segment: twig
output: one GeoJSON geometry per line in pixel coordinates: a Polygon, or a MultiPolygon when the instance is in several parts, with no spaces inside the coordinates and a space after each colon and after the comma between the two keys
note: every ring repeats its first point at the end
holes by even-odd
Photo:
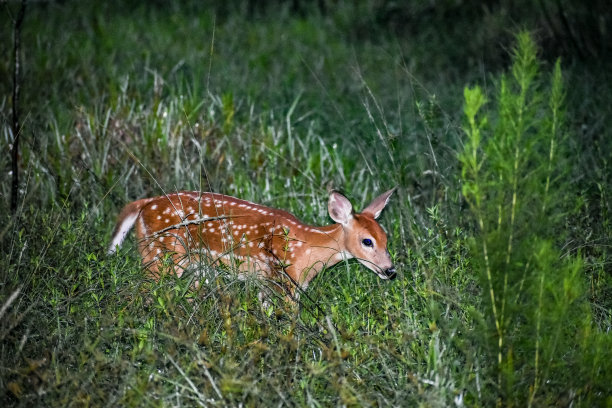
{"type": "Polygon", "coordinates": [[[19,120],[19,110],[18,110],[20,86],[20,61],[19,57],[20,51],[20,45],[21,27],[24,19],[26,6],[26,0],[22,0],[20,9],[14,22],[14,49],[13,47],[14,57],[13,84],[12,91],[12,123],[13,141],[11,153],[12,161],[12,177],[11,200],[11,211],[14,215],[17,209],[19,187],[19,170],[18,166],[19,150],[19,140],[21,132],[19,120]]]}
{"type": "Polygon", "coordinates": [[[229,216],[219,216],[215,217],[205,217],[199,218],[192,220],[187,220],[177,224],[171,225],[163,229],[156,232],[147,238],[156,238],[167,231],[191,225],[198,225],[208,221],[222,220],[232,218],[229,216]]]}
{"type": "Polygon", "coordinates": [[[21,287],[20,287],[13,291],[13,292],[5,302],[0,310],[0,320],[6,311],[14,300],[17,298],[21,291],[21,287]]]}

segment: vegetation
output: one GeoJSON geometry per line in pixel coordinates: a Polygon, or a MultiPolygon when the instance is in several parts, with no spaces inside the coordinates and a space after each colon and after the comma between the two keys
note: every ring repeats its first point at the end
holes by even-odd
{"type": "MultiPolygon", "coordinates": [[[[4,43],[0,65],[0,152],[0,195],[0,400],[4,406],[494,406],[610,406],[612,402],[612,300],[610,194],[612,190],[611,83],[606,14],[594,17],[604,3],[581,6],[563,2],[487,2],[459,7],[455,1],[398,3],[387,1],[337,2],[221,2],[217,5],[70,1],[28,4],[21,31],[21,126],[19,207],[11,213],[12,43],[4,43]],[[381,192],[395,185],[399,187],[381,218],[399,276],[394,282],[382,281],[357,263],[341,264],[317,276],[296,308],[279,299],[266,309],[257,298],[262,281],[240,281],[229,268],[211,269],[209,282],[194,291],[186,280],[167,275],[156,283],[142,270],[132,238],[115,257],[105,253],[117,213],[127,201],[181,189],[211,190],[285,209],[311,224],[327,224],[327,187],[342,188],[359,208],[381,192]]],[[[20,4],[3,4],[2,21],[12,22],[20,4]]],[[[12,38],[12,24],[0,24],[1,38],[12,38]]]]}

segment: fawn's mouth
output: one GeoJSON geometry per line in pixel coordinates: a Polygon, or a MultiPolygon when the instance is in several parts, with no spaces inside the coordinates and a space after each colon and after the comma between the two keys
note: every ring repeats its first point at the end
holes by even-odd
{"type": "Polygon", "coordinates": [[[392,267],[385,270],[379,271],[375,271],[376,273],[381,279],[386,280],[393,280],[398,276],[394,267],[392,267]]]}
{"type": "Polygon", "coordinates": [[[392,267],[384,271],[384,275],[386,276],[386,279],[393,280],[398,276],[394,267],[392,267]]]}

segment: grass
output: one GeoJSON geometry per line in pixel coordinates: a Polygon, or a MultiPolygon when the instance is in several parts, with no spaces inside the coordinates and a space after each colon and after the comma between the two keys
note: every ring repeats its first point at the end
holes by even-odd
{"type": "MultiPolygon", "coordinates": [[[[29,4],[23,32],[22,147],[20,209],[15,217],[9,213],[10,176],[1,181],[0,264],[0,397],[6,405],[236,406],[240,405],[373,406],[610,405],[611,381],[610,199],[609,72],[604,63],[568,58],[556,66],[523,37],[514,38],[503,7],[486,14],[481,25],[463,17],[453,26],[443,13],[431,16],[423,4],[410,10],[426,19],[416,32],[399,30],[388,3],[363,2],[357,9],[343,3],[325,14],[313,9],[302,17],[283,7],[248,12],[240,1],[219,7],[178,6],[101,3],[51,3],[29,4]],[[181,189],[212,190],[288,210],[306,222],[327,225],[327,186],[344,189],[359,210],[382,190],[400,186],[382,217],[399,277],[389,284],[353,262],[320,273],[295,309],[279,300],[264,310],[256,297],[263,282],[237,280],[230,269],[215,270],[215,278],[194,293],[183,280],[168,276],[155,283],[142,270],[131,239],[116,257],[104,255],[118,210],[129,200],[181,189]],[[482,247],[487,246],[493,272],[488,280],[482,247]],[[517,109],[525,113],[523,126],[516,128],[517,109]],[[467,30],[472,37],[450,36],[467,30]]],[[[1,151],[10,146],[10,82],[0,82],[1,151]]],[[[10,57],[0,64],[0,75],[9,78],[10,57]]],[[[0,35],[10,38],[10,24],[2,24],[0,35]]],[[[9,155],[2,155],[0,165],[10,169],[9,155]]],[[[5,20],[16,6],[8,4],[5,20]]]]}

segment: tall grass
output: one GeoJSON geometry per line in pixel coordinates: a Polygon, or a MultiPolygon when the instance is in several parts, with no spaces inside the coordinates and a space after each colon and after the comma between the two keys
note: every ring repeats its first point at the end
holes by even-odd
{"type": "MultiPolygon", "coordinates": [[[[430,28],[413,41],[402,41],[379,28],[363,42],[369,15],[350,18],[356,9],[340,3],[339,11],[295,17],[284,7],[271,14],[214,13],[194,5],[116,8],[112,2],[87,4],[55,3],[31,7],[24,29],[26,79],[24,85],[24,141],[21,164],[24,174],[19,217],[8,217],[7,183],[0,183],[0,247],[0,399],[7,405],[332,406],[416,406],[604,404],[609,396],[609,259],[604,239],[609,229],[606,177],[602,174],[596,209],[591,194],[581,194],[571,153],[579,150],[573,114],[566,110],[564,84],[559,64],[548,74],[528,36],[520,34],[510,72],[488,84],[481,72],[448,68],[459,55],[458,42],[437,53],[427,40],[441,27],[430,28]],[[118,210],[129,200],[181,189],[213,190],[289,210],[308,223],[326,224],[327,186],[344,189],[358,210],[383,188],[401,186],[382,216],[399,276],[391,285],[355,264],[342,264],[317,276],[297,309],[275,299],[271,308],[263,308],[257,298],[262,281],[239,281],[227,267],[214,270],[214,278],[195,292],[186,280],[167,275],[155,283],[143,272],[130,239],[116,257],[103,254],[118,210]],[[478,77],[489,90],[467,89],[465,139],[460,131],[461,87],[478,77]]],[[[3,150],[12,140],[6,122],[8,102],[0,103],[3,150]]],[[[588,153],[599,160],[595,170],[604,172],[606,154],[588,153]]]]}

